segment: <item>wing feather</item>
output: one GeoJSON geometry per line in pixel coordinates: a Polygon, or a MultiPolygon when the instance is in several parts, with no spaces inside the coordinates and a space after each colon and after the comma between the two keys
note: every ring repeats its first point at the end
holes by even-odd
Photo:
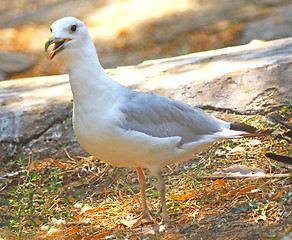
{"type": "Polygon", "coordinates": [[[176,100],[153,94],[148,93],[131,91],[131,93],[121,105],[120,111],[124,114],[125,118],[121,126],[124,130],[130,130],[142,132],[151,136],[160,138],[178,136],[182,138],[181,143],[182,144],[199,140],[204,135],[208,135],[222,130],[223,125],[227,126],[229,124],[207,114],[200,109],[192,107],[182,102],[176,100]]]}

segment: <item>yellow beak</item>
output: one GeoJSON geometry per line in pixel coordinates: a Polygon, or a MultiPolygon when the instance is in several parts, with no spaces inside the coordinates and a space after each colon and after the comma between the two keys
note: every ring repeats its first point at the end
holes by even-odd
{"type": "Polygon", "coordinates": [[[53,36],[47,40],[45,44],[45,51],[47,52],[50,45],[55,44],[54,49],[49,53],[48,57],[51,61],[53,59],[55,55],[65,48],[65,44],[70,41],[71,41],[71,39],[63,38],[57,38],[54,36],[53,36]]]}

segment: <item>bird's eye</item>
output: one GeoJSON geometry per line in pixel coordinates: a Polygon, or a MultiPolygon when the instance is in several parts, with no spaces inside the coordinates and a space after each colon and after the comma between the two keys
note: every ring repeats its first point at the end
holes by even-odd
{"type": "Polygon", "coordinates": [[[50,31],[52,34],[52,28],[50,26],[50,31]]]}
{"type": "Polygon", "coordinates": [[[76,31],[77,27],[76,25],[72,25],[71,27],[71,31],[74,32],[76,31]]]}

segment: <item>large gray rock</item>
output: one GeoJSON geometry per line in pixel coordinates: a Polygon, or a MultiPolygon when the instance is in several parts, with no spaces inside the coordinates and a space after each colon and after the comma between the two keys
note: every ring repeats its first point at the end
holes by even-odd
{"type": "MultiPolygon", "coordinates": [[[[135,90],[157,93],[183,101],[191,105],[218,110],[226,109],[243,114],[263,114],[288,104],[292,101],[292,67],[291,63],[292,51],[292,38],[268,42],[255,41],[247,45],[187,55],[178,57],[145,62],[137,66],[121,67],[114,69],[109,69],[108,73],[121,83],[135,90]]],[[[71,121],[72,97],[67,75],[22,79],[0,82],[0,153],[8,157],[18,154],[22,156],[31,153],[42,156],[48,156],[58,154],[64,154],[64,147],[73,155],[82,155],[86,154],[77,142],[74,136],[71,121]]]]}
{"type": "Polygon", "coordinates": [[[193,106],[197,106],[205,108],[222,109],[228,109],[241,114],[254,114],[258,113],[262,114],[284,104],[289,104],[292,99],[292,85],[291,78],[292,68],[291,64],[292,48],[292,38],[288,38],[269,42],[254,41],[246,45],[204,52],[166,59],[150,61],[145,62],[137,67],[130,67],[118,68],[112,72],[115,78],[121,82],[126,78],[128,86],[138,90],[149,91],[168,96],[185,102],[193,106]]]}
{"type": "Polygon", "coordinates": [[[22,72],[27,70],[33,66],[36,60],[34,57],[23,54],[11,52],[0,52],[0,81],[5,80],[8,75],[12,74],[22,72]]]}

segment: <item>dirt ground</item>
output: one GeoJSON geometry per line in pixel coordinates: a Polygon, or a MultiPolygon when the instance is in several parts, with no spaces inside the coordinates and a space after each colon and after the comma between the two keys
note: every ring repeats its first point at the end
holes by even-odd
{"type": "MultiPolygon", "coordinates": [[[[69,154],[67,158],[28,159],[10,161],[2,172],[12,172],[16,170],[22,173],[2,184],[0,209],[2,230],[0,236],[5,239],[141,239],[217,239],[221,240],[270,239],[291,239],[292,225],[292,215],[291,168],[286,164],[280,163],[265,157],[266,153],[271,152],[286,156],[291,155],[291,145],[289,137],[285,137],[286,128],[272,123],[265,117],[241,116],[230,114],[212,112],[218,117],[228,120],[243,120],[260,128],[272,127],[277,130],[274,136],[257,138],[259,145],[251,144],[255,139],[228,140],[214,144],[208,149],[187,162],[179,165],[173,164],[164,168],[163,173],[167,188],[167,202],[168,210],[171,220],[171,226],[165,229],[160,226],[161,212],[159,197],[156,188],[156,180],[146,171],[147,177],[147,197],[154,222],[136,226],[132,225],[141,212],[140,189],[135,170],[130,168],[115,168],[107,165],[94,158],[71,158],[69,154]],[[219,168],[224,168],[240,164],[251,168],[256,167],[271,175],[263,178],[210,178],[210,174],[214,173],[219,168]],[[31,212],[32,207],[38,211],[31,212]],[[287,174],[280,177],[276,174],[287,174]]],[[[290,107],[278,113],[286,115],[285,122],[291,123],[292,111],[290,107]]]]}

